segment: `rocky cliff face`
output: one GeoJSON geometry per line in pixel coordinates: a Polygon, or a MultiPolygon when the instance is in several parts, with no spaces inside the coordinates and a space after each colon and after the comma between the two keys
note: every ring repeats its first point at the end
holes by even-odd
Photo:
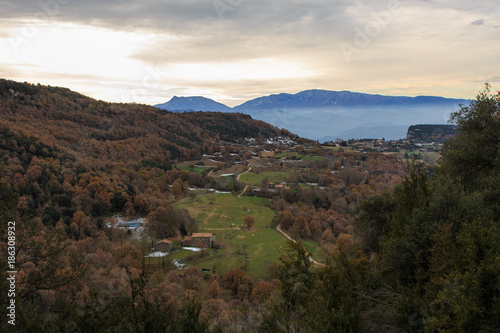
{"type": "Polygon", "coordinates": [[[415,142],[433,142],[442,143],[452,138],[456,133],[458,127],[455,125],[413,125],[409,127],[406,139],[415,142]]]}

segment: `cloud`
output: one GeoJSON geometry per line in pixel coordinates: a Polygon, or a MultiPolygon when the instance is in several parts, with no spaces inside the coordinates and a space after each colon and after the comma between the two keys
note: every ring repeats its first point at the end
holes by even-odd
{"type": "Polygon", "coordinates": [[[275,1],[253,0],[168,0],[164,1],[98,0],[79,1],[73,0],[43,0],[39,1],[17,0],[15,1],[0,1],[5,10],[0,13],[0,17],[12,19],[31,19],[35,17],[48,20],[101,27],[112,30],[139,32],[156,35],[156,43],[136,51],[135,57],[153,64],[165,63],[181,59],[191,61],[208,61],[262,57],[262,53],[273,54],[296,53],[301,46],[303,53],[322,44],[336,42],[343,35],[348,36],[353,25],[352,18],[343,14],[350,3],[345,0],[332,2],[321,0],[298,1],[280,0],[275,1]],[[219,2],[225,4],[222,11],[218,6],[219,2]],[[39,5],[45,3],[50,5],[39,5]]]}
{"type": "Polygon", "coordinates": [[[66,0],[43,0],[39,1],[23,0],[14,1],[0,1],[0,4],[5,10],[0,13],[4,18],[31,18],[36,15],[45,16],[52,19],[124,29],[155,29],[172,32],[177,31],[186,34],[195,31],[206,31],[210,29],[236,29],[241,32],[248,31],[260,31],[272,28],[285,27],[290,23],[299,22],[303,19],[309,17],[320,20],[326,16],[331,16],[342,12],[342,8],[348,4],[346,0],[337,1],[333,4],[327,1],[317,0],[296,3],[283,0],[270,1],[260,0],[243,0],[239,1],[231,0],[185,0],[181,1],[173,0],[158,1],[152,0],[135,1],[129,0],[90,0],[86,1],[66,0]],[[226,5],[220,9],[219,3],[226,5]],[[51,5],[39,5],[46,3],[51,5]]]}
{"type": "Polygon", "coordinates": [[[470,23],[470,25],[478,26],[483,25],[484,25],[485,21],[484,19],[479,19],[477,20],[476,20],[470,23]]]}
{"type": "MultiPolygon", "coordinates": [[[[62,55],[91,52],[89,57],[83,57],[77,69],[71,71],[71,63],[57,74],[78,77],[82,68],[99,67],[100,82],[91,87],[91,92],[126,90],[126,95],[142,84],[143,78],[148,76],[148,68],[156,68],[166,73],[157,80],[164,88],[149,89],[147,97],[157,102],[158,94],[167,97],[172,91],[222,97],[229,101],[284,91],[293,92],[313,88],[378,92],[417,91],[422,94],[440,89],[450,91],[457,82],[473,82],[476,76],[500,71],[497,63],[500,47],[495,29],[471,29],[471,25],[499,26],[500,8],[489,0],[466,1],[378,0],[359,2],[344,0],[142,0],[24,0],[8,1],[0,0],[0,39],[21,31],[26,22],[48,22],[56,27],[70,23],[74,29],[96,28],[98,35],[111,35],[109,42],[75,37],[71,50],[63,50],[62,55]],[[349,62],[339,45],[348,45],[353,52],[349,62]],[[85,64],[85,60],[99,63],[101,67],[85,64]],[[131,82],[124,86],[119,80],[131,82]],[[110,55],[124,59],[110,59],[110,55]],[[396,4],[397,10],[389,11],[396,4]]],[[[51,57],[49,45],[57,44],[37,38],[30,41],[30,51],[47,59],[51,57]]],[[[98,96],[113,101],[118,97],[98,96]]],[[[55,45],[54,52],[65,47],[55,45]]],[[[61,50],[52,57],[60,56],[61,50]]],[[[23,79],[29,79],[24,72],[23,79]]]]}

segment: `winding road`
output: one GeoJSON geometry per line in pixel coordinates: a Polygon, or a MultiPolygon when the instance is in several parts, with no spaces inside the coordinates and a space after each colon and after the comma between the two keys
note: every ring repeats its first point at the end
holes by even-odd
{"type": "MultiPolygon", "coordinates": [[[[252,160],[252,161],[248,163],[248,169],[245,171],[237,175],[236,180],[239,181],[241,175],[245,174],[251,171],[252,169],[251,164],[258,160],[257,158],[256,160],[252,160]]],[[[241,200],[241,196],[244,194],[248,187],[248,184],[247,184],[240,194],[238,196],[241,200]]]]}
{"type": "MultiPolygon", "coordinates": [[[[280,225],[279,224],[276,228],[277,231],[281,233],[284,237],[291,241],[295,242],[297,241],[292,238],[282,230],[280,225]]],[[[326,265],[324,264],[319,262],[313,259],[311,255],[308,252],[309,256],[309,260],[314,264],[318,266],[324,267],[326,265]]]]}

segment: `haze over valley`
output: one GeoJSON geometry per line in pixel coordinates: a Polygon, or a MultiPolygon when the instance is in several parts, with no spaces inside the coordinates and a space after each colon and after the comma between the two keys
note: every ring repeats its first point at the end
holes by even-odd
{"type": "Polygon", "coordinates": [[[167,110],[176,112],[187,111],[208,111],[239,112],[249,114],[255,119],[262,120],[277,127],[286,129],[301,136],[323,142],[338,139],[384,138],[390,140],[405,138],[408,127],[415,124],[446,124],[451,113],[458,110],[460,104],[467,104],[468,100],[426,96],[411,97],[374,95],[344,91],[308,90],[293,95],[284,93],[257,98],[232,108],[204,97],[174,97],[167,103],[159,104],[154,106],[167,110]]]}

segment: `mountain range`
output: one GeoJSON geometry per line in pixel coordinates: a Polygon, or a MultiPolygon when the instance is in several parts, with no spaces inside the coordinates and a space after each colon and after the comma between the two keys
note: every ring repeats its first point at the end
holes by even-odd
{"type": "Polygon", "coordinates": [[[465,103],[468,100],[460,99],[455,99],[433,96],[419,96],[415,97],[399,96],[391,96],[344,91],[338,91],[320,90],[316,89],[303,91],[296,94],[283,93],[260,97],[246,102],[232,108],[208,98],[200,96],[182,97],[175,96],[166,103],[158,104],[153,106],[162,109],[175,112],[186,111],[201,111],[242,112],[257,111],[289,108],[287,109],[306,108],[355,107],[378,106],[398,106],[445,105],[465,103]]]}
{"type": "Polygon", "coordinates": [[[431,105],[441,104],[445,105],[450,103],[463,102],[463,100],[448,99],[443,97],[425,96],[410,97],[402,96],[391,96],[377,95],[346,91],[308,90],[293,94],[284,93],[257,98],[235,107],[234,110],[240,110],[244,111],[255,110],[279,108],[326,108],[343,106],[344,107],[388,106],[401,105],[431,105]]]}
{"type": "Polygon", "coordinates": [[[166,103],[155,106],[175,112],[182,111],[210,111],[237,112],[249,114],[255,119],[262,120],[276,126],[285,128],[304,137],[322,141],[326,141],[337,138],[349,139],[354,138],[373,138],[400,139],[406,137],[406,129],[413,124],[446,124],[451,113],[458,110],[460,104],[467,104],[468,100],[429,96],[408,97],[404,96],[387,96],[345,91],[313,90],[307,90],[294,94],[283,93],[260,97],[231,108],[207,98],[203,97],[175,97],[166,103]]]}

